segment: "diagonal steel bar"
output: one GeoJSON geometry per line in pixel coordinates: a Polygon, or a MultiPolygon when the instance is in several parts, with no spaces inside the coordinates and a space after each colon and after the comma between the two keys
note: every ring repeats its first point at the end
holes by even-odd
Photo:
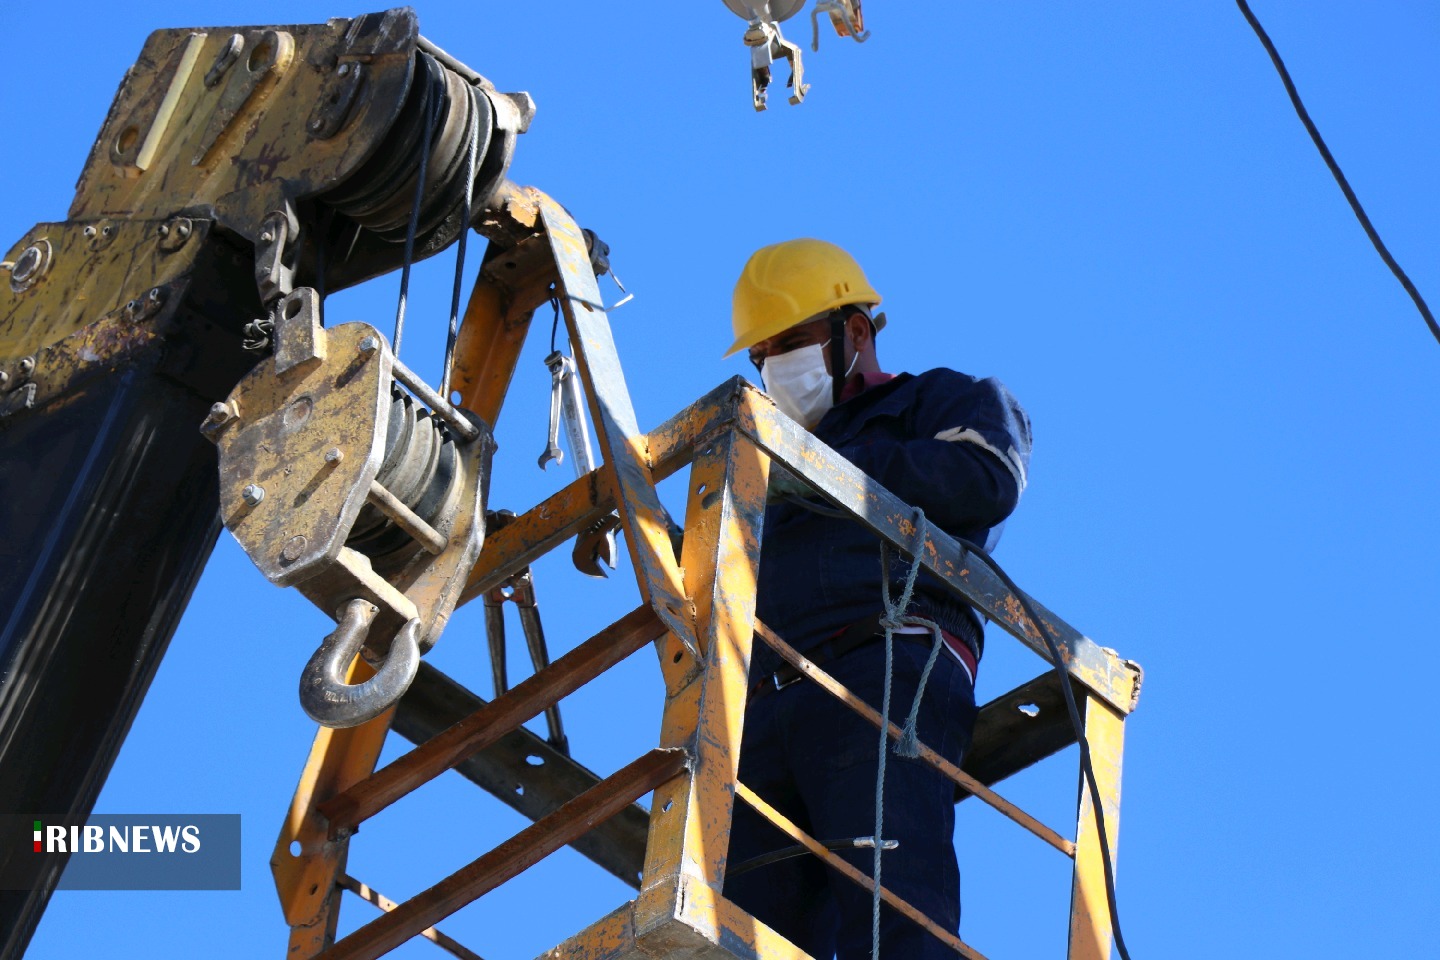
{"type": "Polygon", "coordinates": [[[672,633],[698,659],[693,605],[686,593],[669,532],[674,525],[657,494],[647,458],[644,435],[640,433],[603,306],[586,242],[575,222],[552,198],[541,196],[540,211],[558,270],[558,291],[604,459],[615,473],[618,504],[641,593],[672,633]]]}
{"type": "MultiPolygon", "coordinates": [[[[347,874],[342,874],[338,880],[338,885],[342,888],[350,891],[384,912],[391,912],[398,906],[395,902],[368,885],[347,874]]],[[[430,941],[461,960],[484,960],[480,956],[433,926],[420,930],[418,935],[430,941]]]]}
{"type": "MultiPolygon", "coordinates": [[[[597,783],[601,778],[521,725],[491,745],[458,762],[455,771],[533,821],[545,816],[597,783]]],[[[423,660],[415,680],[398,704],[392,730],[419,746],[483,707],[487,702],[423,660]]],[[[649,812],[634,805],[572,844],[575,850],[632,887],[639,887],[649,824],[649,812]]]]}
{"type": "Polygon", "coordinates": [[[330,837],[338,838],[408,793],[459,763],[462,759],[487,746],[665,633],[665,629],[648,606],[639,607],[495,700],[357,784],[317,806],[320,812],[330,820],[330,837]]]}
{"type": "MultiPolygon", "coordinates": [[[[915,510],[776,409],[771,401],[756,389],[747,385],[736,394],[736,414],[739,428],[775,460],[881,538],[907,552],[914,547],[915,510]]],[[[980,558],[963,549],[953,538],[931,524],[919,559],[926,569],[940,577],[965,600],[1048,661],[1051,657],[1043,640],[1031,627],[1019,600],[980,558]]],[[[1134,709],[1139,687],[1139,669],[1089,639],[1029,596],[1025,596],[1054,637],[1067,669],[1075,678],[1125,715],[1134,709]]]]}
{"type": "Polygon", "coordinates": [[[374,960],[512,878],[682,772],[689,758],[685,750],[656,748],[470,864],[348,936],[321,955],[320,960],[374,960]]]}
{"type": "MultiPolygon", "coordinates": [[[[990,789],[921,743],[920,754],[924,761],[967,791],[1066,855],[1075,856],[1075,845],[1022,809],[990,789]]],[[[757,619],[754,624],[756,634],[785,660],[827,692],[850,708],[878,729],[884,721],[879,713],[824,671],[802,655],[757,619]]],[[[902,733],[901,728],[892,722],[886,722],[888,736],[898,742],[902,733]]]]}
{"type": "Polygon", "coordinates": [[[615,497],[611,470],[603,466],[575,480],[530,510],[503,525],[494,525],[487,533],[484,545],[461,596],[461,604],[481,596],[614,509],[615,497]]]}
{"type": "MultiPolygon", "coordinates": [[[[875,884],[872,878],[838,856],[823,844],[806,833],[741,782],[735,782],[735,794],[763,817],[832,868],[867,891],[873,892],[875,884]]],[[[969,960],[987,960],[984,956],[962,941],[953,934],[937,925],[921,911],[881,885],[881,897],[890,906],[926,930],[957,953],[969,960]]]]}

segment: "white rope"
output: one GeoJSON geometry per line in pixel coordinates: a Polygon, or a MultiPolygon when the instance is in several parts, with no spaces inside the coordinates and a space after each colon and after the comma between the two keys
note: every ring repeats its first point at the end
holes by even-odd
{"type": "MultiPolygon", "coordinates": [[[[879,960],[883,837],[884,782],[888,752],[888,729],[893,678],[893,638],[895,630],[911,621],[928,623],[934,630],[938,642],[940,636],[938,627],[928,621],[906,615],[921,565],[919,555],[926,541],[928,523],[922,510],[916,509],[916,543],[902,593],[898,601],[891,602],[889,545],[882,540],[880,553],[882,598],[885,611],[879,623],[885,630],[885,672],[882,698],[875,798],[872,910],[872,960],[879,960]]],[[[918,744],[914,730],[920,699],[938,651],[937,645],[925,669],[904,731],[910,738],[918,744]]]]}

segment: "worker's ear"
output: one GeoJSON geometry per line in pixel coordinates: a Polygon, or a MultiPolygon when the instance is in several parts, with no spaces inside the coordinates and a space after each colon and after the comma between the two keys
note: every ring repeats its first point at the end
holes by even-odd
{"type": "Polygon", "coordinates": [[[847,334],[857,353],[871,352],[874,348],[873,328],[869,319],[857,309],[848,314],[846,324],[847,334]]]}

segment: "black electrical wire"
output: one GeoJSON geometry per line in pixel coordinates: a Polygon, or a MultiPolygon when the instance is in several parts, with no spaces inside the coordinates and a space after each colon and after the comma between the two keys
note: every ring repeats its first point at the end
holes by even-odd
{"type": "Polygon", "coordinates": [[[1238,7],[1266,50],[1280,77],[1295,110],[1377,252],[1411,298],[1436,340],[1440,342],[1440,327],[1423,297],[1405,272],[1396,261],[1381,239],[1307,111],[1284,63],[1272,41],[1245,0],[1236,0],[1238,7]]]}
{"type": "MultiPolygon", "coordinates": [[[[551,303],[554,313],[552,320],[552,329],[550,335],[550,352],[555,354],[557,347],[557,340],[558,328],[560,320],[560,302],[558,296],[551,296],[551,303]]],[[[555,291],[552,286],[552,293],[555,291]]]]}
{"type": "Polygon", "coordinates": [[[1048,628],[1036,614],[1027,597],[986,551],[967,540],[956,538],[958,544],[986,564],[1018,600],[1033,629],[1046,644],[1057,674],[1079,747],[1083,777],[1089,788],[1095,819],[1105,881],[1107,903],[1116,946],[1122,960],[1130,960],[1120,927],[1112,854],[1104,818],[1102,801],[1090,754],[1089,744],[1074,696],[1069,675],[1057,644],[1048,628]]]}

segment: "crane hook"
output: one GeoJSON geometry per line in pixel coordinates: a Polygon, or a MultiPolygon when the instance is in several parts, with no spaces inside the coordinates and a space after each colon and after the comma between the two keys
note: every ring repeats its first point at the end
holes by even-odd
{"type": "Polygon", "coordinates": [[[385,660],[370,679],[358,684],[345,683],[345,672],[363,645],[378,608],[366,600],[358,598],[349,601],[342,610],[336,630],[326,638],[303,670],[300,683],[300,702],[307,715],[322,725],[334,728],[354,727],[376,717],[395,704],[408,688],[417,673],[420,656],[418,641],[419,619],[408,620],[398,633],[385,660]]]}

